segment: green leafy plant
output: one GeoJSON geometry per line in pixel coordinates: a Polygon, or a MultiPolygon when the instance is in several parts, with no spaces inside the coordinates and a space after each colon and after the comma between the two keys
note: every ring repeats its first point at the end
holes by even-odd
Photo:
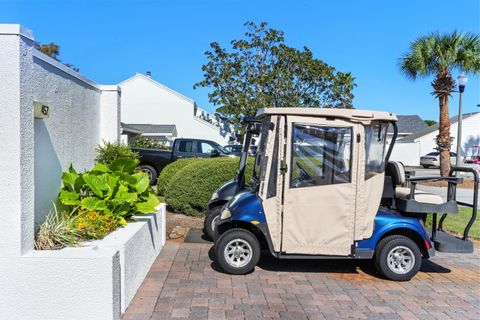
{"type": "MultiPolygon", "coordinates": [[[[166,187],[165,195],[166,203],[175,211],[195,216],[204,213],[206,209],[213,192],[226,182],[234,178],[238,168],[238,158],[226,158],[215,158],[199,159],[177,171],[166,187]]],[[[246,181],[251,181],[253,162],[253,157],[248,160],[246,171],[246,181]]]]}
{"type": "Polygon", "coordinates": [[[131,150],[130,147],[124,144],[116,142],[111,142],[103,141],[103,145],[99,145],[96,149],[97,155],[96,160],[95,158],[96,163],[106,164],[107,165],[111,163],[115,160],[122,157],[134,159],[139,159],[139,154],[131,150]]]}
{"type": "Polygon", "coordinates": [[[56,250],[77,245],[80,239],[80,235],[76,229],[72,226],[71,221],[58,212],[56,207],[54,205],[54,209],[50,211],[45,220],[41,225],[36,235],[34,246],[35,250],[56,250]]]}
{"type": "Polygon", "coordinates": [[[71,165],[68,171],[62,174],[63,187],[60,193],[59,198],[60,202],[68,207],[73,207],[88,211],[95,211],[106,214],[114,214],[122,217],[122,223],[125,223],[124,219],[138,213],[147,213],[154,212],[159,201],[149,186],[149,179],[147,174],[142,172],[134,172],[139,160],[123,157],[113,160],[109,165],[101,164],[96,164],[92,170],[82,173],[77,173],[71,165]]]}
{"type": "Polygon", "coordinates": [[[167,145],[163,142],[157,141],[151,138],[150,138],[143,136],[135,136],[130,143],[130,146],[136,148],[157,149],[169,149],[167,145]]]}
{"type": "Polygon", "coordinates": [[[173,162],[166,166],[161,172],[157,180],[157,193],[160,195],[164,195],[166,189],[168,185],[177,172],[182,169],[186,166],[193,163],[199,159],[197,158],[187,158],[185,159],[180,159],[173,162]]]}

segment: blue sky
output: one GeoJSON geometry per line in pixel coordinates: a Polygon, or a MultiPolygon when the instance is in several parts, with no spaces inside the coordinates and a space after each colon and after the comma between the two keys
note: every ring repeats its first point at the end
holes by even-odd
{"type": "MultiPolygon", "coordinates": [[[[244,21],[268,21],[270,26],[285,31],[286,44],[297,47],[308,46],[318,58],[342,71],[352,72],[358,85],[354,92],[356,108],[393,111],[398,114],[418,114],[425,119],[438,119],[438,103],[431,95],[430,78],[413,82],[404,78],[397,68],[397,60],[408,48],[410,42],[420,35],[434,31],[447,32],[455,30],[480,33],[480,8],[478,0],[451,1],[447,0],[357,1],[353,0],[333,1],[266,1],[232,0],[148,1],[54,0],[18,1],[0,0],[0,23],[20,23],[33,30],[35,39],[41,42],[55,42],[61,45],[61,59],[80,68],[82,74],[102,84],[118,83],[136,73],[151,70],[154,79],[195,100],[202,107],[210,111],[215,109],[208,101],[208,89],[192,89],[193,84],[202,79],[201,65],[206,62],[204,52],[213,40],[225,45],[244,34],[244,21]]],[[[480,88],[479,77],[471,77],[464,95],[464,112],[480,111],[480,88]]],[[[450,107],[450,114],[454,115],[458,107],[458,94],[454,92],[450,107]]]]}

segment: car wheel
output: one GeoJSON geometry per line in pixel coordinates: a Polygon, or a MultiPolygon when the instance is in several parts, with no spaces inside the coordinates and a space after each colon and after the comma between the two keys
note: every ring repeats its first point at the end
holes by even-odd
{"type": "Polygon", "coordinates": [[[423,168],[427,169],[431,166],[427,165],[423,165],[422,164],[423,168]]]}
{"type": "Polygon", "coordinates": [[[139,168],[141,172],[146,172],[149,178],[150,185],[154,185],[157,179],[157,173],[155,168],[149,165],[140,165],[139,168]]]}
{"type": "Polygon", "coordinates": [[[219,205],[207,211],[204,221],[204,226],[203,230],[204,234],[212,240],[214,239],[214,235],[215,225],[216,221],[219,219],[222,209],[223,209],[223,205],[219,205]]]}
{"type": "Polygon", "coordinates": [[[408,281],[417,274],[421,266],[421,260],[422,258],[420,250],[415,242],[406,236],[398,235],[392,235],[381,240],[377,245],[375,250],[374,263],[377,271],[389,280],[400,281],[408,281]]]}
{"type": "Polygon", "coordinates": [[[215,259],[223,271],[230,274],[239,275],[245,274],[253,270],[255,266],[259,261],[261,248],[259,242],[253,234],[246,230],[236,228],[238,229],[232,229],[224,233],[215,244],[215,259]]]}

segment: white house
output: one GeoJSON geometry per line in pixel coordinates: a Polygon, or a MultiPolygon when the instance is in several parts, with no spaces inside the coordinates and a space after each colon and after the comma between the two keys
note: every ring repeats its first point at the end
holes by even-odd
{"type": "Polygon", "coordinates": [[[227,144],[234,135],[232,127],[219,119],[215,116],[204,111],[197,107],[195,101],[153,80],[150,76],[146,76],[141,74],[136,75],[124,81],[119,84],[122,90],[121,116],[122,122],[128,125],[134,124],[165,125],[176,125],[177,137],[190,137],[207,139],[215,141],[221,144],[227,144]]]}
{"type": "MultiPolygon", "coordinates": [[[[474,145],[480,145],[480,112],[476,112],[472,113],[463,114],[462,119],[462,139],[461,143],[462,149],[462,156],[468,155],[469,148],[470,148],[474,145]]],[[[436,145],[435,139],[439,132],[439,125],[437,124],[419,131],[398,141],[401,143],[415,143],[419,145],[419,149],[420,155],[424,155],[430,152],[435,151],[436,145]]],[[[452,147],[452,151],[456,151],[458,123],[458,116],[450,118],[451,125],[450,130],[450,134],[453,138],[452,147]]]]}

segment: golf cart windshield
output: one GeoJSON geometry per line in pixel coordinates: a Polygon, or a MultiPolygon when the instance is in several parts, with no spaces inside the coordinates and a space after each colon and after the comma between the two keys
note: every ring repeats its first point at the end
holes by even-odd
{"type": "Polygon", "coordinates": [[[369,125],[364,125],[365,131],[365,179],[368,179],[380,173],[383,173],[385,169],[386,143],[386,138],[388,126],[387,122],[374,121],[369,125]]]}
{"type": "Polygon", "coordinates": [[[266,147],[267,143],[270,124],[270,117],[265,117],[262,122],[260,130],[260,138],[254,165],[253,178],[258,181],[262,179],[259,178],[265,176],[266,151],[266,147]]]}

